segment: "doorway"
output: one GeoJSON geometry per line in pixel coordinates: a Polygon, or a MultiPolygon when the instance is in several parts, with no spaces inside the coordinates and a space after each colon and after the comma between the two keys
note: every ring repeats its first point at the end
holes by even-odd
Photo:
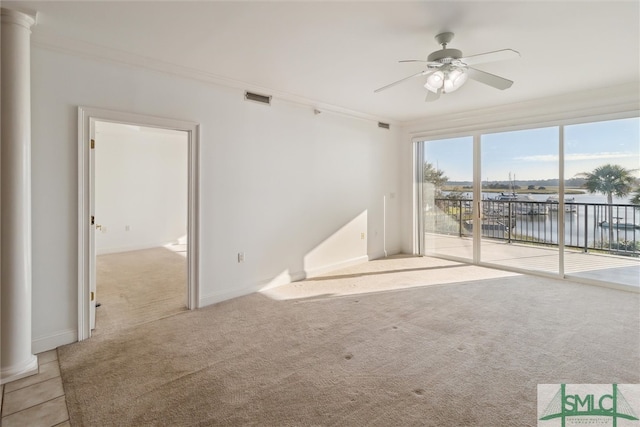
{"type": "MultiPolygon", "coordinates": [[[[97,285],[97,256],[104,257],[102,264],[107,270],[115,265],[147,266],[147,272],[154,272],[153,259],[159,257],[172,258],[159,262],[166,267],[173,264],[182,267],[182,306],[177,309],[194,309],[198,307],[198,168],[199,124],[112,111],[79,107],[79,270],[78,293],[78,341],[89,338],[95,325],[96,304],[101,297],[97,285]],[[172,162],[181,159],[187,164],[180,166],[172,162]]],[[[164,317],[162,313],[163,296],[158,297],[156,292],[137,293],[120,283],[121,289],[115,292],[131,291],[136,295],[139,307],[147,307],[145,315],[164,317]]],[[[153,275],[137,271],[138,279],[132,282],[154,281],[153,275]]],[[[156,279],[165,281],[167,274],[160,274],[156,279]]],[[[115,267],[120,275],[123,268],[115,267]]]]}
{"type": "Polygon", "coordinates": [[[91,323],[92,333],[110,333],[128,327],[176,314],[186,309],[187,282],[186,277],[187,242],[188,134],[183,131],[95,120],[95,141],[94,142],[96,282],[96,316],[91,323]]]}

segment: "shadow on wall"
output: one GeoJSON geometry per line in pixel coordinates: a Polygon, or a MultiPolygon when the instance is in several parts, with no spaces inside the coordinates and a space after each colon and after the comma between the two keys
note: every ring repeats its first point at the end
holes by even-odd
{"type": "Polygon", "coordinates": [[[266,290],[295,281],[317,276],[333,270],[368,261],[367,247],[368,212],[365,210],[335,232],[308,252],[303,259],[303,272],[292,272],[288,269],[284,270],[265,285],[261,290],[266,290]]]}

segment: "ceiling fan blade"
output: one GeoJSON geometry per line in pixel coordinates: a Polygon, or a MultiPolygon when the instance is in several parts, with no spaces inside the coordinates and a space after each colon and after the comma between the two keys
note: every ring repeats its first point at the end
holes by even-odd
{"type": "Polygon", "coordinates": [[[403,82],[414,77],[420,76],[422,75],[426,75],[432,72],[431,70],[426,70],[409,76],[382,87],[375,90],[374,93],[376,93],[385,90],[403,82]]]}
{"type": "Polygon", "coordinates": [[[439,62],[427,61],[429,60],[410,59],[412,60],[401,60],[397,62],[402,63],[409,63],[416,62],[425,63],[430,67],[441,67],[443,64],[439,62]]]}
{"type": "Polygon", "coordinates": [[[504,49],[495,51],[459,58],[454,61],[469,65],[473,65],[483,63],[499,61],[511,59],[515,59],[520,57],[520,53],[512,49],[504,49]]]}
{"type": "Polygon", "coordinates": [[[498,89],[503,90],[507,89],[511,87],[513,83],[513,81],[506,79],[502,77],[469,67],[468,67],[467,71],[468,77],[477,81],[498,89]]]}
{"type": "Polygon", "coordinates": [[[425,97],[425,102],[431,102],[435,101],[440,98],[441,93],[441,89],[440,89],[436,92],[435,93],[429,90],[427,92],[426,99],[425,97]]]}

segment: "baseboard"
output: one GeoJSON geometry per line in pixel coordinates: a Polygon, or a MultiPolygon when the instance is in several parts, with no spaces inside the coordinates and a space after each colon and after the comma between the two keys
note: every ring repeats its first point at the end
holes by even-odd
{"type": "Polygon", "coordinates": [[[72,343],[77,341],[77,330],[66,330],[64,331],[59,331],[43,337],[36,338],[32,340],[32,353],[37,354],[54,349],[60,346],[72,343]]]}
{"type": "Polygon", "coordinates": [[[387,249],[389,250],[381,251],[369,254],[369,261],[377,259],[385,258],[387,257],[401,253],[402,252],[398,249],[387,249]]]}
{"type": "Polygon", "coordinates": [[[221,302],[230,299],[273,288],[309,278],[318,276],[334,270],[360,264],[369,260],[369,256],[365,255],[347,260],[304,271],[289,273],[287,272],[258,282],[233,289],[213,293],[200,297],[198,307],[203,307],[221,302]]]}
{"type": "Polygon", "coordinates": [[[303,271],[291,273],[287,270],[277,276],[258,282],[258,291],[264,291],[305,279],[306,275],[303,271]]]}
{"type": "Polygon", "coordinates": [[[292,273],[290,274],[291,280],[291,282],[295,282],[304,280],[307,278],[307,274],[303,271],[298,272],[292,273]]]}
{"type": "Polygon", "coordinates": [[[253,284],[247,285],[234,289],[214,293],[204,296],[199,299],[199,307],[202,307],[221,302],[230,299],[273,288],[297,281],[302,280],[306,277],[304,272],[300,272],[291,274],[287,272],[277,276],[257,282],[253,284]]]}
{"type": "Polygon", "coordinates": [[[306,278],[316,277],[323,274],[339,269],[344,268],[362,263],[369,261],[369,257],[370,256],[366,255],[361,256],[331,264],[326,265],[324,266],[306,270],[306,278]]]}
{"type": "Polygon", "coordinates": [[[258,284],[253,286],[245,287],[212,293],[199,298],[198,307],[199,308],[225,301],[231,299],[247,295],[256,292],[261,288],[258,284]]]}
{"type": "Polygon", "coordinates": [[[155,248],[162,247],[168,244],[172,244],[177,241],[172,241],[170,242],[166,242],[152,243],[144,245],[135,245],[123,247],[110,248],[106,248],[96,249],[96,255],[102,255],[118,253],[149,249],[155,248]]]}

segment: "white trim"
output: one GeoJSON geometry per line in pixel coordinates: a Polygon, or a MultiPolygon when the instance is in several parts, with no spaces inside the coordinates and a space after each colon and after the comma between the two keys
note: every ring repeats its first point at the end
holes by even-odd
{"type": "Polygon", "coordinates": [[[235,289],[228,290],[211,293],[201,297],[198,303],[200,308],[225,301],[231,299],[240,297],[265,290],[288,284],[289,283],[300,280],[304,280],[304,273],[302,273],[302,277],[299,277],[301,273],[297,273],[297,280],[294,280],[294,275],[290,275],[290,281],[286,280],[279,281],[275,283],[271,283],[279,278],[276,277],[253,284],[246,285],[235,289]]]}
{"type": "Polygon", "coordinates": [[[236,298],[254,293],[262,289],[258,286],[252,286],[250,287],[245,287],[237,289],[226,291],[215,292],[201,297],[198,302],[198,305],[200,308],[225,301],[231,299],[236,298]]]}
{"type": "Polygon", "coordinates": [[[413,196],[412,223],[414,227],[413,240],[413,254],[420,255],[424,255],[426,250],[424,236],[424,211],[423,188],[424,174],[423,170],[424,166],[424,141],[413,141],[413,165],[412,172],[413,196]]]}
{"type": "Polygon", "coordinates": [[[401,253],[401,251],[397,248],[389,249],[387,248],[386,250],[382,251],[375,252],[368,255],[368,260],[370,261],[374,260],[387,258],[394,255],[401,253]]]}
{"type": "Polygon", "coordinates": [[[72,55],[92,60],[121,64],[163,73],[174,76],[241,90],[266,94],[274,97],[274,102],[283,101],[308,107],[313,111],[330,112],[354,118],[375,122],[385,122],[396,126],[400,124],[398,121],[357,111],[284,92],[226,77],[201,70],[167,62],[83,41],[70,39],[45,29],[40,29],[37,34],[32,35],[32,44],[36,47],[72,55]]]}
{"type": "Polygon", "coordinates": [[[89,153],[87,146],[90,136],[90,113],[86,110],[79,107],[78,112],[78,324],[77,337],[79,341],[90,337],[90,306],[84,302],[89,300],[90,272],[89,262],[90,230],[87,224],[90,214],[89,181],[89,153]]]}
{"type": "MultiPolygon", "coordinates": [[[[473,137],[472,147],[473,179],[473,198],[472,202],[473,224],[472,232],[473,238],[473,248],[472,259],[474,264],[480,263],[482,250],[482,212],[481,208],[482,198],[482,165],[481,152],[482,146],[481,135],[475,134],[473,137]]],[[[509,217],[508,221],[512,220],[509,217]]]]}
{"type": "MultiPolygon", "coordinates": [[[[203,307],[231,299],[247,295],[252,293],[264,291],[295,282],[318,276],[338,269],[360,264],[373,259],[384,258],[384,252],[380,252],[375,255],[369,256],[361,256],[344,261],[319,267],[306,272],[302,271],[296,272],[286,272],[286,274],[263,280],[253,284],[249,284],[235,289],[211,293],[201,297],[199,301],[199,307],[203,307]]],[[[400,250],[389,251],[390,255],[400,253],[400,250]]]]}
{"type": "MultiPolygon", "coordinates": [[[[565,207],[565,139],[564,141],[565,133],[564,125],[560,125],[558,128],[558,175],[559,182],[558,191],[559,194],[558,217],[559,219],[562,214],[564,219],[565,207]]],[[[565,232],[565,221],[558,220],[558,225],[557,234],[564,237],[558,239],[558,274],[564,278],[565,274],[565,241],[566,237],[565,232]]]]}
{"type": "Polygon", "coordinates": [[[188,132],[189,136],[188,197],[188,258],[188,275],[187,308],[192,309],[199,308],[199,172],[199,157],[200,125],[194,122],[148,116],[132,113],[80,106],[78,110],[78,328],[77,339],[81,341],[90,337],[90,309],[89,305],[90,285],[89,277],[91,262],[89,254],[90,230],[91,232],[90,217],[92,213],[90,207],[90,146],[89,146],[91,123],[95,120],[170,129],[188,132]]]}
{"type": "Polygon", "coordinates": [[[296,272],[290,273],[290,276],[291,282],[296,282],[304,280],[308,277],[306,275],[303,270],[298,272],[296,272]]]}
{"type": "Polygon", "coordinates": [[[54,349],[60,346],[72,343],[77,341],[77,331],[69,329],[70,330],[65,330],[56,332],[42,337],[36,338],[32,340],[32,352],[35,354],[54,349]]]}
{"type": "Polygon", "coordinates": [[[306,270],[306,278],[310,278],[319,276],[326,273],[339,269],[348,267],[360,264],[369,261],[369,257],[370,256],[366,255],[361,256],[338,262],[306,270]]]}
{"type": "Polygon", "coordinates": [[[461,136],[470,136],[476,132],[485,134],[490,133],[593,122],[633,117],[640,115],[640,83],[628,84],[533,100],[477,110],[431,117],[402,124],[413,140],[446,139],[461,136]]]}
{"type": "Polygon", "coordinates": [[[639,110],[640,93],[640,84],[633,82],[620,85],[572,93],[461,112],[450,113],[443,115],[428,115],[416,120],[401,121],[369,114],[279,91],[200,70],[147,57],[116,49],[66,37],[45,28],[40,28],[31,38],[33,47],[64,53],[87,59],[127,65],[220,86],[268,94],[274,97],[274,101],[283,101],[309,107],[314,111],[331,112],[375,122],[383,122],[408,129],[416,129],[421,132],[420,137],[437,137],[444,134],[454,137],[450,130],[455,129],[465,135],[474,130],[488,127],[503,130],[519,130],[524,124],[536,124],[546,126],[558,125],[562,121],[570,120],[576,123],[591,121],[593,117],[639,110]]]}
{"type": "MultiPolygon", "coordinates": [[[[270,289],[291,283],[297,281],[303,280],[307,277],[304,272],[293,272],[295,273],[284,272],[284,273],[274,277],[249,284],[233,289],[215,292],[204,296],[199,300],[199,307],[202,307],[214,304],[231,299],[270,289]]],[[[233,286],[228,286],[228,288],[233,288],[233,286]]]]}

